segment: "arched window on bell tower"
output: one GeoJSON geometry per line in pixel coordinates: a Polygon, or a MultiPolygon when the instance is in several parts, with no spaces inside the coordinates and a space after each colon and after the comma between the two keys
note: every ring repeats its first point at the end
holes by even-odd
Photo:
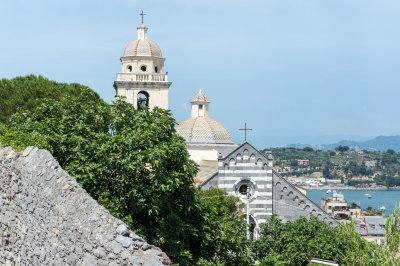
{"type": "Polygon", "coordinates": [[[164,72],[164,65],[165,59],[159,46],[153,41],[148,39],[147,26],[142,23],[137,28],[137,39],[130,42],[125,48],[122,56],[120,60],[122,64],[121,69],[121,73],[117,73],[116,79],[114,83],[114,87],[116,91],[116,95],[125,97],[126,101],[132,104],[139,109],[141,104],[145,104],[151,111],[155,106],[164,109],[168,109],[169,89],[172,83],[168,81],[168,72],[164,72]],[[150,94],[152,98],[150,103],[149,99],[150,94]]]}
{"type": "Polygon", "coordinates": [[[149,104],[149,94],[145,91],[140,91],[137,95],[137,108],[139,109],[143,107],[143,106],[147,106],[148,108],[149,104]]]}

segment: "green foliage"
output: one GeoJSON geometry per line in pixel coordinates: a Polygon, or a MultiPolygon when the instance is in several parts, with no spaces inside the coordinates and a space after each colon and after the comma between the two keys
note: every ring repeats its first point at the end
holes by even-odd
{"type": "Polygon", "coordinates": [[[393,155],[394,153],[395,155],[395,151],[392,149],[388,149],[386,152],[389,154],[393,155]]]}
{"type": "Polygon", "coordinates": [[[295,221],[291,221],[284,223],[275,216],[270,217],[261,227],[260,239],[254,242],[252,247],[256,260],[262,261],[262,265],[278,265],[283,262],[286,265],[307,265],[311,258],[316,258],[336,261],[341,265],[400,265],[400,261],[396,260],[396,254],[399,248],[400,234],[400,208],[388,218],[386,226],[387,233],[386,234],[387,245],[380,245],[368,242],[362,238],[356,231],[354,222],[347,224],[342,224],[337,228],[333,228],[319,221],[314,216],[309,220],[303,217],[295,221]]]}
{"type": "Polygon", "coordinates": [[[79,84],[67,84],[54,82],[40,76],[29,75],[25,77],[17,77],[11,80],[5,79],[0,80],[0,123],[7,123],[9,118],[13,114],[19,109],[30,111],[34,110],[38,104],[38,100],[46,98],[50,98],[58,100],[61,99],[67,95],[71,96],[75,96],[79,95],[81,89],[86,87],[79,84]]]}
{"type": "Polygon", "coordinates": [[[310,147],[306,147],[302,149],[304,150],[303,151],[307,152],[311,152],[315,150],[310,147]]]}
{"type": "Polygon", "coordinates": [[[47,98],[38,101],[36,108],[30,111],[21,110],[11,117],[8,125],[0,127],[0,139],[7,144],[16,145],[21,149],[30,145],[50,150],[63,168],[68,171],[91,196],[110,211],[114,215],[128,224],[149,242],[162,248],[174,262],[184,265],[199,263],[201,261],[213,262],[223,265],[251,265],[250,256],[245,255],[250,251],[246,245],[246,235],[238,212],[237,199],[216,190],[204,192],[194,188],[193,178],[197,171],[197,166],[189,158],[184,139],[177,135],[174,128],[176,124],[169,111],[157,108],[152,111],[147,109],[137,110],[130,104],[120,99],[111,105],[106,103],[92,90],[82,87],[78,96],[66,96],[58,100],[47,98]],[[202,199],[209,196],[218,196],[214,198],[202,199]]]}
{"type": "Polygon", "coordinates": [[[349,147],[347,146],[338,145],[340,146],[336,147],[335,146],[335,150],[340,152],[344,152],[349,151],[349,147]]]}
{"type": "Polygon", "coordinates": [[[227,192],[212,188],[207,191],[201,191],[202,200],[201,201],[206,210],[203,213],[210,222],[203,232],[213,239],[209,244],[210,254],[214,254],[214,256],[208,259],[213,263],[219,265],[253,265],[252,256],[250,251],[246,234],[246,227],[243,219],[243,215],[239,210],[243,208],[243,206],[237,197],[231,196],[227,196],[227,192]]]}
{"type": "Polygon", "coordinates": [[[24,150],[28,146],[39,146],[51,151],[51,147],[48,142],[46,136],[41,135],[37,132],[20,132],[13,130],[8,129],[7,125],[0,123],[0,143],[4,146],[12,146],[16,151],[20,151],[24,150]]]}
{"type": "Polygon", "coordinates": [[[369,206],[369,207],[366,208],[363,212],[364,215],[367,216],[382,216],[382,212],[374,209],[373,208],[369,206]]]}
{"type": "Polygon", "coordinates": [[[319,221],[314,216],[309,220],[303,217],[295,221],[290,221],[283,223],[277,216],[273,216],[261,225],[261,231],[259,240],[255,241],[253,248],[256,255],[256,259],[260,261],[267,261],[271,260],[270,256],[276,256],[278,253],[284,259],[286,265],[305,265],[312,258],[318,258],[337,261],[341,258],[344,243],[337,235],[337,230],[324,223],[319,221]]]}
{"type": "Polygon", "coordinates": [[[393,213],[386,221],[385,227],[386,233],[386,240],[387,246],[390,251],[395,253],[400,250],[400,246],[399,248],[400,242],[400,205],[394,209],[393,213]]]}
{"type": "Polygon", "coordinates": [[[370,181],[366,180],[349,180],[347,183],[347,185],[352,186],[356,186],[356,187],[361,185],[370,183],[370,181]]]}

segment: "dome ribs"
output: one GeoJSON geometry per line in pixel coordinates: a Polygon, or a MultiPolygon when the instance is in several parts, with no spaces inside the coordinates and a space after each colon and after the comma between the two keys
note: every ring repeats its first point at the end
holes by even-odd
{"type": "Polygon", "coordinates": [[[216,139],[216,134],[214,129],[206,117],[205,116],[205,121],[206,121],[210,128],[212,133],[214,134],[214,135],[216,139]]]}
{"type": "Polygon", "coordinates": [[[192,133],[197,120],[197,116],[194,120],[190,130],[190,133],[192,133]]]}
{"type": "Polygon", "coordinates": [[[147,43],[149,47],[150,51],[150,56],[153,56],[152,48],[151,44],[149,40],[146,40],[147,43]]]}
{"type": "Polygon", "coordinates": [[[138,39],[136,44],[135,49],[134,55],[137,56],[137,52],[138,46],[140,42],[140,39],[138,39]]]}
{"type": "Polygon", "coordinates": [[[128,44],[125,48],[123,55],[123,57],[124,57],[128,48],[135,40],[134,40],[129,43],[128,44]]]}

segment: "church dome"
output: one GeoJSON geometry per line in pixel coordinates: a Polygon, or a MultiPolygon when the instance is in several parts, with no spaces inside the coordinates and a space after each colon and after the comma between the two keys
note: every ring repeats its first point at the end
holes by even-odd
{"type": "Polygon", "coordinates": [[[146,39],[138,39],[129,43],[126,47],[124,51],[123,57],[132,56],[145,56],[162,57],[162,53],[160,47],[154,42],[150,40],[146,39]]]}
{"type": "Polygon", "coordinates": [[[227,129],[221,124],[215,120],[209,117],[209,106],[210,102],[202,91],[200,90],[194,97],[191,102],[192,108],[191,113],[191,117],[179,124],[176,128],[177,133],[185,139],[188,144],[226,144],[233,145],[231,137],[227,129]]]}
{"type": "Polygon", "coordinates": [[[187,143],[194,143],[217,144],[232,144],[231,136],[226,128],[221,124],[215,120],[209,117],[191,117],[179,124],[176,128],[177,133],[185,139],[187,143]]]}
{"type": "Polygon", "coordinates": [[[160,48],[156,43],[152,41],[147,39],[147,31],[148,29],[146,25],[142,24],[137,28],[138,32],[138,38],[127,45],[124,51],[123,57],[134,56],[143,56],[162,57],[162,53],[160,48]]]}

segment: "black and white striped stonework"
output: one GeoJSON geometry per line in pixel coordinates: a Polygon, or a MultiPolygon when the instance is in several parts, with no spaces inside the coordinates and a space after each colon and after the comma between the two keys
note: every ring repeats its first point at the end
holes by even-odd
{"type": "MultiPolygon", "coordinates": [[[[218,160],[218,173],[203,183],[203,189],[207,189],[211,187],[215,187],[225,191],[232,195],[239,196],[244,203],[247,203],[247,195],[241,193],[240,188],[244,185],[249,187],[250,191],[250,205],[249,207],[251,219],[255,222],[255,226],[258,227],[258,224],[264,222],[267,217],[272,215],[273,211],[273,193],[272,188],[273,184],[272,167],[273,157],[267,158],[247,142],[240,146],[227,156],[218,160]]],[[[247,213],[246,206],[244,212],[247,213]]]]}
{"type": "Polygon", "coordinates": [[[338,223],[323,210],[283,178],[273,171],[273,158],[272,154],[264,155],[251,145],[246,142],[240,146],[224,158],[218,158],[218,172],[209,178],[201,185],[203,190],[213,187],[226,191],[228,194],[238,196],[245,205],[243,212],[247,214],[247,203],[248,199],[246,193],[247,187],[250,193],[249,204],[250,223],[254,224],[254,235],[256,238],[260,223],[265,222],[267,218],[273,214],[278,214],[283,221],[294,220],[302,216],[309,218],[312,215],[332,226],[337,226],[338,223]]]}

